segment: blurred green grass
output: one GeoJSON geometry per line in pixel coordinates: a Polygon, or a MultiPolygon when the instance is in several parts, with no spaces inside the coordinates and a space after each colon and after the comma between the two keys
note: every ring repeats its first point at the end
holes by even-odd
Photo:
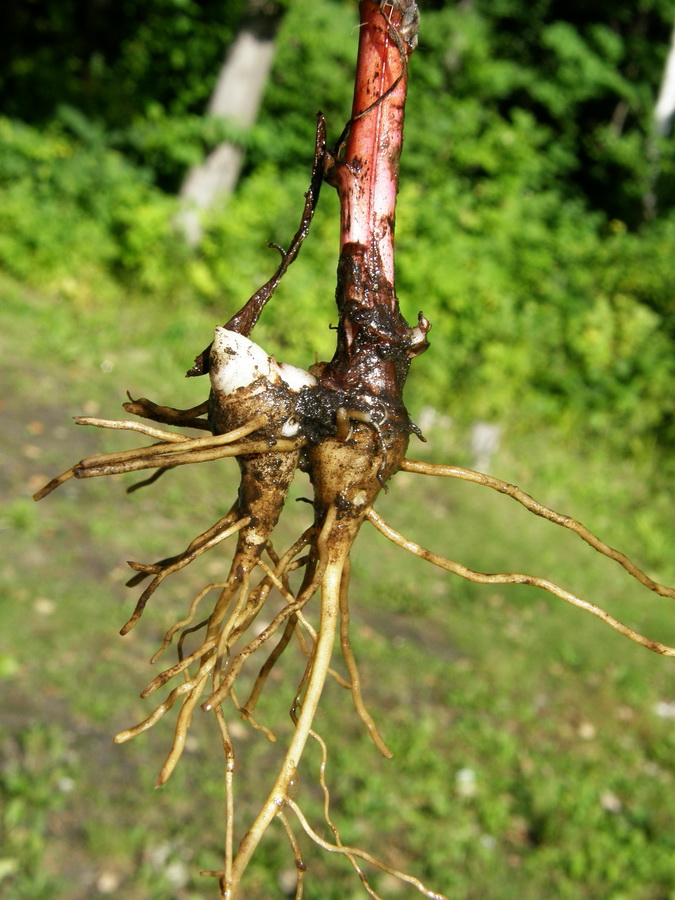
{"type": "MultiPolygon", "coordinates": [[[[36,507],[29,496],[41,483],[85,455],[134,445],[133,437],[75,427],[67,417],[83,412],[119,418],[125,390],[180,407],[194,405],[206,394],[204,380],[182,378],[194,355],[207,344],[218,315],[192,307],[155,308],[135,298],[91,297],[76,281],[68,297],[36,294],[4,279],[0,284],[5,317],[0,339],[4,510],[0,613],[0,674],[5,702],[0,738],[0,897],[60,900],[110,895],[127,900],[190,900],[214,895],[216,888],[195,873],[217,867],[222,839],[222,764],[215,730],[198,715],[185,758],[164,790],[151,790],[170,741],[169,723],[119,748],[111,735],[146,716],[150,707],[135,697],[155,673],[146,664],[164,632],[201,585],[227,571],[227,552],[209,554],[164,584],[135,632],[123,639],[117,633],[137,597],[124,588],[127,558],[147,561],[177,552],[228,508],[237,487],[236,465],[228,460],[171,472],[156,486],[125,496],[125,478],[70,482],[36,507]]],[[[675,898],[674,726],[663,714],[675,700],[675,664],[631,644],[593,618],[535,590],[469,585],[406,555],[366,525],[353,558],[352,634],[368,704],[396,755],[391,762],[378,757],[342,689],[329,685],[316,728],[329,742],[328,780],[342,837],[409,871],[456,900],[567,898],[634,900],[675,898]]],[[[671,603],[650,594],[571,535],[530,515],[509,499],[474,485],[399,473],[377,508],[396,529],[430,548],[483,571],[528,571],[553,578],[658,640],[675,642],[671,603]]],[[[588,525],[663,581],[675,582],[672,548],[672,491],[646,451],[641,461],[614,459],[602,443],[563,445],[555,432],[535,433],[506,433],[490,471],[588,525]]],[[[253,814],[272,778],[302,662],[288,656],[260,703],[260,719],[281,733],[275,746],[241,726],[236,730],[240,827],[253,814]]],[[[306,898],[364,897],[363,889],[345,861],[307,847],[306,898]]],[[[270,834],[250,871],[247,898],[283,896],[281,880],[294,870],[292,856],[280,827],[270,834]]],[[[429,432],[429,446],[411,445],[411,455],[468,465],[468,435],[452,427],[429,432]]],[[[307,521],[306,483],[299,477],[280,527],[279,546],[287,545],[307,521]]],[[[319,752],[311,747],[298,798],[320,830],[319,752]]],[[[393,898],[411,894],[383,875],[373,883],[393,898]]]]}

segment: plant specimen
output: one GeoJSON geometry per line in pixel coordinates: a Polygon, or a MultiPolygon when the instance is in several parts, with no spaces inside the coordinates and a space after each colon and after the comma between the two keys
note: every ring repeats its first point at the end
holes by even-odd
{"type": "Polygon", "coordinates": [[[532,512],[570,530],[655,593],[674,598],[675,590],[656,583],[622,554],[607,546],[580,523],[546,508],[514,486],[478,472],[407,459],[409,435],[423,436],[410,420],[403,401],[403,389],[411,361],[427,349],[430,323],[421,313],[412,328],[400,314],[394,283],[394,218],[409,56],[417,44],[418,15],[414,0],[363,0],[353,114],[335,145],[327,148],[323,118],[319,116],[311,182],[298,230],[272,278],[222,327],[217,327],[212,344],[197,357],[189,375],[210,377],[209,400],[187,411],[158,405],[147,399],[128,400],[124,409],[142,419],[209,432],[199,438],[134,420],[76,419],[79,424],[137,431],[154,441],[141,448],[84,459],[35,494],[38,500],[72,477],[83,478],[153,469],[155,474],[131,489],[151,483],[172,467],[235,456],[242,474],[238,495],[229,511],[182,552],[152,564],[132,563],[131,586],[149,580],[121,634],[135,628],[149,600],[164,580],[232,536],[236,543],[227,580],[208,584],[191,600],[186,616],[169,628],[153,662],[177,639],[178,661],[161,672],[141,693],[144,698],[175,684],[145,720],[115,736],[118,743],[134,738],[156,724],[174,705],[180,704],[173,740],[156,784],[165,784],[182,755],[190,722],[198,706],[216,717],[225,756],[226,809],[224,861],[216,875],[222,898],[235,898],[252,855],[272,821],[279,819],[287,833],[295,860],[297,898],[302,896],[305,867],[293,822],[321,847],[346,856],[369,893],[378,898],[363,865],[382,868],[430,898],[443,897],[416,879],[343,842],[329,812],[329,796],[323,774],[328,748],[312,726],[327,677],[332,675],[351,691],[356,711],[382,755],[391,755],[365,705],[349,634],[350,551],[366,521],[400,548],[468,580],[489,584],[517,583],[537,586],[595,615],[625,636],[660,654],[675,656],[675,650],[633,631],[599,607],[546,580],[520,573],[482,574],[434,553],[394,531],[374,509],[377,497],[397,471],[469,480],[507,494],[532,512]],[[304,240],[324,181],[339,192],[341,219],[336,301],[339,315],[336,352],[330,362],[316,362],[306,370],[279,363],[249,338],[256,322],[304,240]],[[264,803],[235,848],[234,792],[235,754],[226,709],[266,733],[265,724],[256,720],[256,705],[280,656],[296,641],[303,660],[291,712],[294,727],[285,755],[264,803]],[[313,489],[313,523],[281,554],[275,549],[273,536],[296,469],[308,472],[313,489]],[[325,798],[324,815],[333,837],[329,842],[314,830],[297,801],[298,770],[309,738],[319,743],[323,760],[320,782],[325,798]],[[282,608],[261,630],[253,627],[273,590],[282,597],[282,608]],[[241,672],[260,667],[246,700],[238,695],[241,672]],[[339,640],[348,680],[331,669],[334,643],[339,640]],[[317,595],[320,603],[320,626],[313,628],[305,608],[317,595]],[[210,612],[199,612],[211,596],[210,612]]]}

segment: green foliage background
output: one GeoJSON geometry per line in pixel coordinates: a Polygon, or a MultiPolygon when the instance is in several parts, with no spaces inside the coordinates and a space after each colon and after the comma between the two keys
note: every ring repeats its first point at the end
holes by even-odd
{"type": "MultiPolygon", "coordinates": [[[[498,3],[423,3],[421,41],[412,61],[398,225],[398,288],[405,313],[412,319],[421,307],[433,323],[433,350],[416,365],[411,390],[413,408],[428,403],[462,421],[481,417],[523,427],[553,422],[570,431],[605,432],[622,452],[667,445],[673,439],[675,170],[673,139],[655,141],[651,120],[674,12],[672,1],[579,5],[504,0],[498,3]],[[657,193],[657,217],[645,222],[644,198],[657,193]]],[[[274,69],[259,121],[248,134],[201,116],[219,65],[246,4],[188,0],[96,4],[83,16],[79,3],[9,1],[4,6],[4,65],[0,82],[0,266],[20,280],[53,290],[69,304],[81,292],[119,303],[128,292],[141,293],[147,303],[195,304],[212,308],[215,321],[225,321],[270,272],[276,262],[265,241],[287,242],[294,229],[307,179],[316,110],[323,109],[335,137],[348,115],[356,41],[354,4],[343,0],[295,0],[286,4],[274,69]],[[189,254],[172,232],[175,193],[184,172],[225,135],[247,147],[247,166],[236,193],[211,216],[201,248],[189,254]]],[[[330,319],[336,242],[334,201],[326,188],[316,226],[277,301],[265,313],[261,338],[299,363],[332,352],[325,326],[330,319]]]]}

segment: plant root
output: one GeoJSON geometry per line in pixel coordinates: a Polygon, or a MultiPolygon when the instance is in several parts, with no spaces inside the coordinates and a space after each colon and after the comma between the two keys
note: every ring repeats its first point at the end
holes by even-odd
{"type": "Polygon", "coordinates": [[[123,404],[123,408],[128,412],[144,418],[161,422],[165,424],[173,424],[179,426],[210,430],[210,426],[207,419],[203,418],[208,413],[208,403],[205,402],[186,410],[181,410],[170,407],[161,406],[145,398],[134,399],[128,393],[129,401],[123,404]]]}
{"type": "MultiPolygon", "coordinates": [[[[132,615],[122,628],[120,634],[125,635],[135,626],[141,617],[148,601],[159,585],[165,578],[188,565],[202,554],[232,535],[240,531],[252,522],[250,517],[243,518],[226,527],[234,515],[230,514],[206,532],[193,541],[183,554],[152,565],[146,565],[133,562],[128,563],[132,569],[138,570],[140,575],[144,577],[151,574],[155,576],[150,584],[144,591],[138,601],[132,615]]],[[[136,583],[136,578],[132,578],[128,584],[131,586],[136,583]]]]}
{"type": "Polygon", "coordinates": [[[277,817],[281,821],[290,842],[293,853],[296,872],[296,887],[294,895],[294,900],[301,900],[303,893],[303,883],[304,875],[308,868],[303,861],[302,854],[300,847],[287,817],[282,811],[278,811],[277,817]]]}
{"type": "MultiPolygon", "coordinates": [[[[414,887],[418,891],[430,900],[449,900],[446,896],[438,892],[433,891],[428,888],[417,878],[394,868],[372,856],[371,854],[354,847],[330,843],[321,838],[311,827],[297,804],[291,798],[286,798],[285,804],[294,812],[306,834],[319,846],[327,851],[361,859],[365,862],[389,874],[395,878],[414,887]]],[[[372,889],[368,892],[375,897],[379,896],[372,889]]]]}
{"type": "Polygon", "coordinates": [[[569,516],[563,515],[541,504],[516,486],[491,476],[468,469],[457,467],[426,463],[415,460],[405,459],[401,465],[401,470],[426,475],[451,477],[472,482],[491,488],[512,498],[534,514],[572,531],[595,550],[618,563],[634,578],[650,590],[664,597],[675,599],[675,589],[656,582],[645,573],[629,558],[622,553],[610,547],[582,524],[569,516]]]}
{"type": "MultiPolygon", "coordinates": [[[[324,819],[333,833],[335,844],[340,847],[344,847],[340,836],[339,829],[332,819],[330,813],[330,793],[326,781],[325,775],[327,763],[327,748],[325,742],[317,732],[311,730],[310,735],[319,745],[321,754],[321,762],[319,772],[319,782],[323,795],[323,809],[324,819]]],[[[376,900],[382,899],[373,889],[353,854],[345,853],[348,859],[367,892],[376,900]]]]}
{"type": "MultiPolygon", "coordinates": [[[[161,443],[112,454],[103,454],[81,460],[65,472],[54,478],[32,496],[35,501],[41,500],[72,477],[81,478],[118,474],[148,468],[166,468],[251,452],[265,452],[270,446],[262,442],[252,442],[248,445],[236,444],[238,440],[263,427],[267,421],[266,416],[261,416],[226,434],[195,439],[186,435],[165,431],[130,420],[112,420],[87,417],[75,417],[76,424],[138,432],[157,439],[161,443]]],[[[274,448],[281,452],[298,449],[298,442],[283,441],[274,448]]]]}
{"type": "Polygon", "coordinates": [[[357,713],[363,722],[373,742],[382,755],[387,758],[392,758],[393,754],[381,736],[375,722],[366,707],[362,697],[360,677],[349,639],[349,596],[350,562],[348,556],[344,568],[340,590],[339,606],[340,614],[340,638],[342,654],[350,677],[349,685],[351,690],[354,706],[357,713]]]}
{"type": "MultiPolygon", "coordinates": [[[[153,655],[150,660],[150,665],[154,664],[169,646],[176,632],[190,625],[196,613],[197,608],[202,599],[210,592],[217,588],[222,589],[226,586],[226,582],[212,582],[201,589],[193,599],[186,617],[173,624],[166,632],[159,649],[153,655]]],[[[207,620],[204,620],[203,626],[207,620]]]]}
{"type": "Polygon", "coordinates": [[[511,573],[485,574],[475,571],[439,555],[402,536],[383,520],[372,508],[367,514],[367,518],[382,534],[399,547],[435,565],[472,582],[484,584],[521,584],[540,588],[593,615],[618,632],[632,641],[658,654],[675,658],[675,648],[643,636],[608,613],[604,609],[569,592],[548,580],[527,574],[511,573]]]}

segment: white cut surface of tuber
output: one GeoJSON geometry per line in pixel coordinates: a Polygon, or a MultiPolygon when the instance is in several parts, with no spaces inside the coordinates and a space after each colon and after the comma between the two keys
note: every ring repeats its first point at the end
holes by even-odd
{"type": "Polygon", "coordinates": [[[215,334],[210,356],[210,376],[213,389],[227,395],[262,378],[272,384],[284,382],[293,393],[299,392],[302,388],[316,385],[316,379],[308,371],[289,364],[280,364],[262,348],[248,338],[236,332],[218,326],[215,330],[215,334]]]}

